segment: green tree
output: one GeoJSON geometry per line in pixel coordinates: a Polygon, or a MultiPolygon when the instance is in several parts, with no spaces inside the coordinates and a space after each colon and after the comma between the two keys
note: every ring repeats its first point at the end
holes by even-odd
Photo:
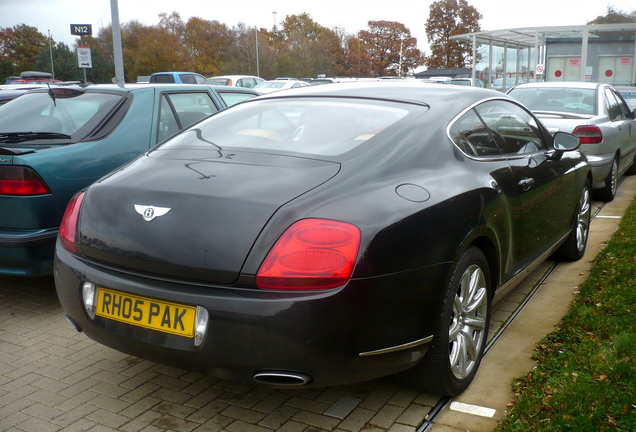
{"type": "Polygon", "coordinates": [[[628,23],[632,23],[636,22],[636,10],[632,10],[632,12],[627,12],[620,10],[616,9],[612,6],[608,5],[606,15],[599,16],[593,20],[588,22],[587,25],[602,24],[613,24],[628,23]]]}
{"type": "Polygon", "coordinates": [[[451,36],[482,31],[479,22],[482,16],[474,7],[469,5],[465,0],[439,0],[431,4],[429,16],[426,25],[426,32],[431,48],[431,55],[426,58],[425,65],[429,68],[455,68],[468,67],[472,62],[472,48],[470,43],[452,40],[451,36]]]}
{"type": "Polygon", "coordinates": [[[407,71],[414,69],[423,63],[424,58],[417,46],[417,39],[411,36],[410,31],[401,23],[390,21],[368,21],[368,30],[363,30],[358,33],[358,37],[367,53],[370,63],[369,76],[396,76],[400,73],[403,77],[407,71]]]}
{"type": "Polygon", "coordinates": [[[343,50],[342,42],[336,32],[320,25],[313,20],[309,14],[305,13],[298,15],[289,15],[282,22],[279,28],[273,29],[268,36],[271,47],[276,53],[276,76],[312,77],[319,73],[330,74],[336,70],[335,66],[342,54],[343,50]]]}

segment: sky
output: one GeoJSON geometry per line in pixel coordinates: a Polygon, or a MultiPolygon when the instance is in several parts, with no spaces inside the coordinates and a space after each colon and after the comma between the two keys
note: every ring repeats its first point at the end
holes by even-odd
{"type": "MultiPolygon", "coordinates": [[[[91,24],[95,36],[101,27],[108,26],[112,20],[111,5],[116,2],[119,12],[119,20],[121,24],[135,19],[146,25],[156,25],[159,21],[158,15],[163,12],[167,13],[178,12],[184,21],[193,16],[208,20],[216,20],[232,28],[242,21],[248,26],[270,29],[289,15],[308,13],[316,23],[328,28],[339,27],[352,34],[367,28],[368,21],[387,20],[404,24],[418,41],[418,47],[429,55],[425,27],[433,0],[408,0],[398,3],[382,0],[303,1],[293,0],[244,0],[240,1],[186,0],[0,0],[0,28],[24,24],[37,28],[46,36],[49,30],[54,41],[74,47],[76,36],[70,35],[70,24],[91,24]]],[[[635,0],[538,0],[526,1],[468,0],[468,4],[476,8],[483,17],[480,21],[483,31],[530,27],[583,25],[600,15],[605,15],[609,5],[619,10],[630,12],[636,9],[635,0]]]]}

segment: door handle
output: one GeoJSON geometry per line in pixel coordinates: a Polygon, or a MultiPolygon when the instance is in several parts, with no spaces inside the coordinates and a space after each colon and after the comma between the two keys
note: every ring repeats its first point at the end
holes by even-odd
{"type": "Polygon", "coordinates": [[[534,179],[530,178],[524,178],[518,182],[518,185],[522,187],[524,191],[528,191],[532,186],[534,183],[534,179]]]}

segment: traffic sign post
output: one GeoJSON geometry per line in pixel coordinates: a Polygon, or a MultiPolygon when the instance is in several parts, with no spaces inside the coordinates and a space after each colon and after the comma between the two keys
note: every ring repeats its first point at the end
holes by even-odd
{"type": "Polygon", "coordinates": [[[84,70],[84,81],[87,82],[86,75],[86,68],[92,68],[92,64],[91,51],[89,47],[77,47],[78,66],[84,70]]]}
{"type": "Polygon", "coordinates": [[[80,36],[88,36],[92,35],[92,25],[90,24],[71,24],[70,26],[72,35],[80,36]]]}
{"type": "MultiPolygon", "coordinates": [[[[87,68],[92,68],[92,63],[90,49],[89,47],[77,47],[78,66],[84,70],[84,82],[87,82],[86,71],[87,68]]],[[[81,42],[83,42],[82,37],[85,36],[92,36],[92,24],[70,24],[70,30],[72,35],[80,36],[81,42]]]]}

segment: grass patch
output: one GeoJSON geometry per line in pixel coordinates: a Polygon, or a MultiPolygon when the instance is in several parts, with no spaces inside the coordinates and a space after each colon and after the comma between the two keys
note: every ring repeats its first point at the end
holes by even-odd
{"type": "Polygon", "coordinates": [[[515,380],[513,390],[517,396],[510,413],[497,428],[495,432],[526,431],[636,431],[636,201],[628,209],[619,227],[607,246],[596,258],[588,278],[579,288],[579,294],[556,329],[542,340],[535,350],[536,367],[528,374],[515,380]]]}

